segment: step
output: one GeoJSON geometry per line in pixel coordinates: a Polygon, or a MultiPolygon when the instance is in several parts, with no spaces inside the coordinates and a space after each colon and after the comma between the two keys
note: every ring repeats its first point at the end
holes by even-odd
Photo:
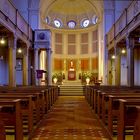
{"type": "Polygon", "coordinates": [[[71,96],[69,95],[75,96],[73,95],[78,96],[82,96],[83,94],[83,86],[81,85],[61,85],[60,88],[60,95],[71,96]]]}

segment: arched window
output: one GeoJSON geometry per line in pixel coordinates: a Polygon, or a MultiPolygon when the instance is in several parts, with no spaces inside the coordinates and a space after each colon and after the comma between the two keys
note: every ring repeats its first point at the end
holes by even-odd
{"type": "Polygon", "coordinates": [[[76,22],[72,20],[70,20],[67,24],[69,28],[73,29],[74,27],[75,29],[76,23],[76,22]]]}
{"type": "Polygon", "coordinates": [[[62,22],[60,20],[56,19],[55,18],[54,23],[55,27],[60,28],[62,26],[62,22]]]}
{"type": "Polygon", "coordinates": [[[81,26],[84,27],[88,27],[90,22],[88,19],[85,19],[81,21],[81,26]]]}

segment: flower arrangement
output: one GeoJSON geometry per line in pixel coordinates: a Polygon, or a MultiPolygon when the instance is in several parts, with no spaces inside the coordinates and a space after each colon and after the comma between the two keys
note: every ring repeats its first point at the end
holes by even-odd
{"type": "Polygon", "coordinates": [[[52,80],[54,84],[61,84],[63,79],[63,74],[60,72],[56,72],[58,73],[54,73],[52,76],[52,80]]]}

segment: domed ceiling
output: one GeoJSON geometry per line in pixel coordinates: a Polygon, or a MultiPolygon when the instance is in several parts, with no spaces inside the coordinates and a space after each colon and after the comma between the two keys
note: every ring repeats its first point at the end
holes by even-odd
{"type": "Polygon", "coordinates": [[[47,26],[50,26],[56,28],[65,29],[69,29],[71,30],[76,29],[87,28],[93,26],[94,26],[99,22],[100,16],[97,8],[95,7],[98,7],[99,2],[95,0],[42,0],[40,9],[41,9],[42,18],[47,26]]]}

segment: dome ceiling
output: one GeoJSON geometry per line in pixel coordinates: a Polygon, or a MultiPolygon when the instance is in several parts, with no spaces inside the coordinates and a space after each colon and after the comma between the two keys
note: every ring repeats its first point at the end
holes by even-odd
{"type": "Polygon", "coordinates": [[[76,15],[74,14],[79,15],[86,13],[90,13],[90,12],[95,10],[95,7],[86,0],[57,0],[50,6],[52,7],[48,10],[56,13],[59,13],[65,15],[76,15]]]}
{"type": "Polygon", "coordinates": [[[85,28],[96,25],[97,23],[99,18],[99,14],[97,11],[96,5],[94,0],[90,1],[91,0],[46,0],[46,2],[43,1],[45,0],[42,0],[41,7],[42,5],[41,9],[43,8],[42,12],[43,14],[43,18],[42,18],[45,22],[46,25],[56,28],[65,29],[77,29],[85,28]]]}

